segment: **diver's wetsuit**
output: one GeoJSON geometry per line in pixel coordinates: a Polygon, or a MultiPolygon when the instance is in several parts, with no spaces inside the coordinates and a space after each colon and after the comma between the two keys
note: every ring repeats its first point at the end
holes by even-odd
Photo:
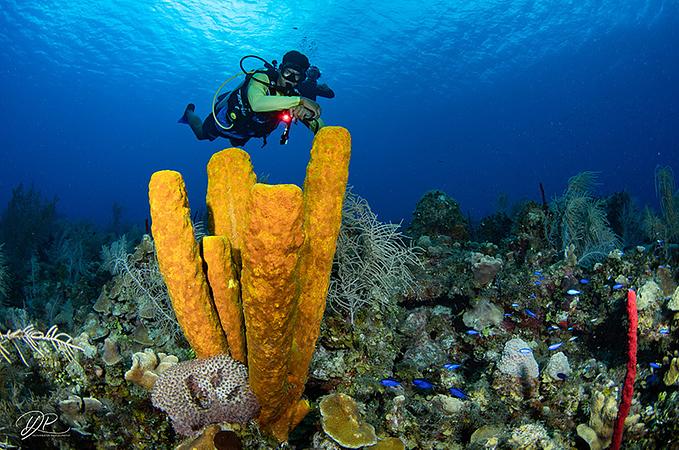
{"type": "Polygon", "coordinates": [[[220,101],[215,105],[215,111],[219,124],[216,123],[212,111],[203,121],[202,128],[204,135],[211,141],[219,137],[228,138],[233,146],[243,146],[251,137],[262,137],[266,140],[266,136],[274,130],[280,121],[279,112],[300,105],[301,101],[301,96],[284,96],[274,89],[272,93],[268,86],[270,79],[266,73],[255,73],[252,77],[256,77],[260,82],[249,79],[245,81],[247,85],[245,89],[241,86],[234,91],[220,97],[220,101]],[[239,118],[234,109],[238,112],[246,111],[247,117],[239,118]],[[247,99],[242,98],[242,92],[247,91],[247,99]]]}

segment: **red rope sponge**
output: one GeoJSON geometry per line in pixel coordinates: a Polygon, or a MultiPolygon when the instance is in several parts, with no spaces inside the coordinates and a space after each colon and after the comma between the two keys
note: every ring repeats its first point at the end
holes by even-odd
{"type": "Polygon", "coordinates": [[[610,447],[611,450],[619,450],[622,442],[622,438],[624,427],[624,423],[630,411],[634,389],[634,383],[636,375],[637,353],[637,336],[638,318],[637,311],[636,294],[634,290],[629,288],[627,298],[628,332],[628,347],[626,373],[621,400],[616,420],[614,427],[612,443],[610,447]]]}

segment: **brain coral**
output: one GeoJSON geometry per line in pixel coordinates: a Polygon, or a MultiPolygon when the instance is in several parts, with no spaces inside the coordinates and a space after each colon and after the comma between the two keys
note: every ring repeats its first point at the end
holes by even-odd
{"type": "Polygon", "coordinates": [[[230,422],[246,423],[259,413],[259,404],[248,383],[248,376],[246,367],[227,355],[218,355],[213,357],[188,361],[177,364],[161,374],[153,387],[151,398],[154,406],[164,411],[170,416],[175,431],[182,435],[193,435],[206,425],[215,423],[230,422]]]}

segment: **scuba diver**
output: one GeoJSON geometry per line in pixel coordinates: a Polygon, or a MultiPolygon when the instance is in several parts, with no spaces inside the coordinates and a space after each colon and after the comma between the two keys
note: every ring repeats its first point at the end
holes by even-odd
{"type": "Polygon", "coordinates": [[[326,84],[318,84],[317,80],[321,77],[321,72],[317,66],[311,66],[306,72],[306,80],[303,81],[298,85],[297,89],[302,96],[315,101],[318,96],[331,99],[335,97],[334,91],[326,84]]]}
{"type": "Polygon", "coordinates": [[[320,117],[322,109],[314,100],[300,96],[296,88],[306,77],[306,72],[309,67],[308,57],[293,49],[285,54],[279,67],[253,55],[244,56],[239,63],[245,75],[245,80],[233,91],[227,92],[214,99],[212,110],[202,122],[195,112],[195,104],[189,103],[186,107],[183,115],[178,122],[188,124],[198,140],[214,140],[219,137],[228,138],[233,146],[242,146],[252,138],[263,138],[264,146],[268,135],[274,131],[281,122],[286,123],[286,128],[281,140],[281,144],[287,143],[291,121],[295,119],[300,120],[315,134],[324,124],[320,117]],[[255,58],[264,62],[265,69],[248,72],[243,68],[243,61],[248,58],[255,58]]]}

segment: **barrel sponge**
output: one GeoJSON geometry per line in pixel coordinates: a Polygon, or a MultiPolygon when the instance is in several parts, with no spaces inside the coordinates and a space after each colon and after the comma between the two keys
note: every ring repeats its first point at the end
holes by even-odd
{"type": "Polygon", "coordinates": [[[243,242],[242,235],[250,191],[256,180],[249,154],[241,149],[229,148],[216,153],[210,158],[207,168],[208,180],[206,202],[208,210],[208,227],[211,234],[227,236],[236,255],[237,262],[243,242]]]}
{"type": "Polygon", "coordinates": [[[183,179],[179,173],[174,171],[165,170],[153,173],[149,185],[149,197],[152,222],[152,232],[154,237],[160,271],[167,287],[177,319],[189,343],[199,359],[228,352],[228,345],[215,310],[203,270],[199,248],[195,240],[186,191],[183,179]]]}
{"type": "Polygon", "coordinates": [[[249,199],[242,254],[241,286],[246,330],[250,384],[262,407],[258,421],[263,428],[286,411],[291,403],[287,381],[289,358],[292,343],[293,325],[298,287],[296,280],[296,269],[299,250],[304,240],[302,229],[302,192],[296,185],[276,185],[254,184],[249,199]]]}
{"type": "Polygon", "coordinates": [[[211,289],[215,307],[218,313],[222,328],[226,334],[230,353],[233,358],[242,363],[246,362],[246,349],[242,308],[240,296],[240,286],[237,271],[233,264],[230,245],[228,239],[223,236],[205,236],[202,240],[203,259],[206,265],[207,278],[211,289]]]}

